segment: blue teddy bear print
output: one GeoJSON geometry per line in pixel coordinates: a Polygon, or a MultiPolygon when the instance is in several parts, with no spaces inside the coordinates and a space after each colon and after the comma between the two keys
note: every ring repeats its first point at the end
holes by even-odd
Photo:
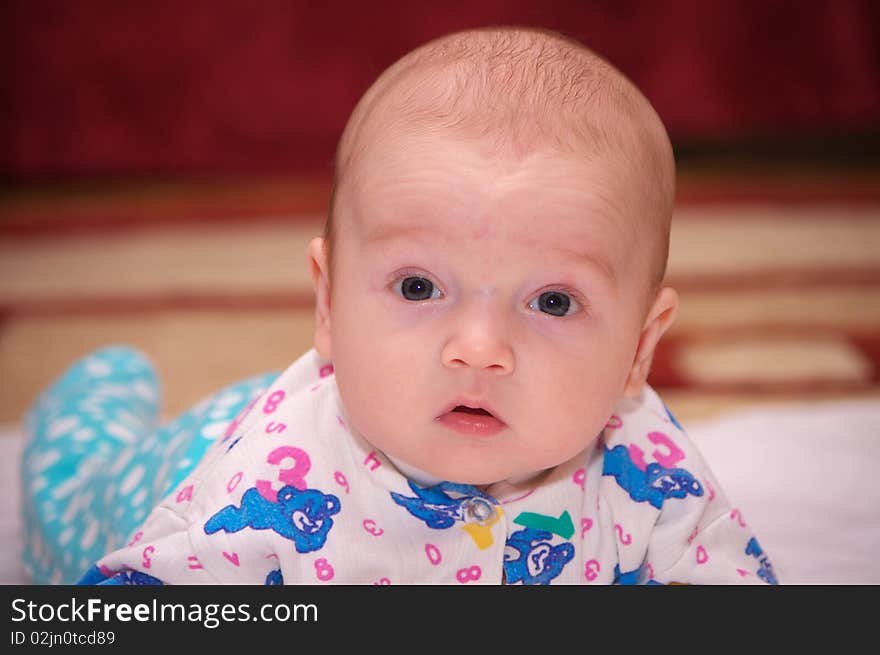
{"type": "Polygon", "coordinates": [[[109,575],[99,567],[95,565],[88,570],[76,584],[81,585],[129,586],[151,586],[164,585],[163,581],[159,579],[142,572],[129,570],[116,572],[109,575]]]}
{"type": "Polygon", "coordinates": [[[666,468],[655,462],[649,463],[643,471],[633,462],[626,447],[620,444],[612,449],[605,448],[603,475],[614,476],[617,482],[635,502],[648,502],[659,510],[666,498],[683,498],[690,494],[698,497],[703,495],[703,488],[697,479],[687,470],[679,468],[666,468]]]}
{"type": "Polygon", "coordinates": [[[433,487],[422,489],[409,480],[408,485],[417,496],[411,498],[391,491],[391,496],[395,503],[406,509],[410,514],[423,521],[428,527],[436,529],[444,529],[452,527],[456,521],[465,521],[464,508],[465,501],[474,497],[479,497],[493,504],[498,504],[495,500],[481,492],[471,485],[447,482],[443,482],[433,487]],[[446,492],[451,492],[460,494],[464,497],[454,498],[446,492]]]}
{"type": "Polygon", "coordinates": [[[548,585],[560,574],[567,563],[573,559],[575,552],[574,546],[568,542],[554,546],[550,542],[552,536],[551,532],[528,528],[510,534],[506,542],[507,549],[504,555],[504,570],[507,584],[514,584],[520,582],[525,585],[548,585]]]}
{"type": "Polygon", "coordinates": [[[757,572],[757,576],[766,582],[771,585],[778,585],[778,580],[773,569],[772,565],[756,538],[752,537],[749,541],[745,550],[745,554],[754,557],[759,561],[760,567],[757,572]]]}
{"type": "Polygon", "coordinates": [[[318,550],[324,546],[328,534],[334,523],[331,517],[340,511],[341,503],[335,495],[325,494],[315,489],[299,490],[291,486],[285,486],[278,493],[276,502],[265,499],[255,487],[248,489],[242,497],[240,508],[229,504],[210,517],[204,526],[205,534],[212,534],[219,531],[237,532],[247,527],[258,530],[269,529],[286,538],[294,541],[297,552],[304,553],[318,550]]]}

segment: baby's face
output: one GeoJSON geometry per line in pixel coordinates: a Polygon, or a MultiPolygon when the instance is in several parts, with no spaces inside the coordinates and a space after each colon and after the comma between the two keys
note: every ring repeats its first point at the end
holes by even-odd
{"type": "MultiPolygon", "coordinates": [[[[359,158],[339,200],[330,287],[329,325],[317,329],[316,346],[333,361],[344,408],[353,427],[378,449],[440,479],[482,485],[556,466],[589,446],[601,431],[623,393],[644,324],[648,281],[647,256],[636,245],[635,222],[625,215],[626,183],[604,172],[601,164],[554,152],[539,152],[517,161],[483,154],[474,144],[450,138],[386,138],[359,158]]],[[[317,247],[311,251],[320,267],[325,265],[317,247]]]]}

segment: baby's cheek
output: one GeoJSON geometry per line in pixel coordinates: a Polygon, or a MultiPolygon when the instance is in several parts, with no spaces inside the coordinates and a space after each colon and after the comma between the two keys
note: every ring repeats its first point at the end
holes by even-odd
{"type": "Polygon", "coordinates": [[[413,377],[411,369],[412,361],[397,355],[392,359],[383,356],[382,352],[361,353],[357,358],[349,357],[344,366],[336,360],[336,378],[342,400],[356,428],[364,433],[383,428],[383,421],[397,420],[412,406],[411,395],[415,392],[411,381],[413,377]]]}
{"type": "Polygon", "coordinates": [[[545,424],[561,435],[567,435],[564,441],[568,443],[581,444],[581,449],[602,430],[619,396],[616,390],[617,378],[611,378],[595,375],[595,371],[589,371],[590,366],[583,366],[580,371],[572,375],[560,376],[546,386],[552,393],[545,397],[544,405],[548,410],[545,415],[545,424]]]}

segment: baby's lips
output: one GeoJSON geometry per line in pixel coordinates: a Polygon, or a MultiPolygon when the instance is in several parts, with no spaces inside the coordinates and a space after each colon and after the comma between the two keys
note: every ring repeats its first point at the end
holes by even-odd
{"type": "Polygon", "coordinates": [[[488,415],[503,423],[503,420],[494,409],[494,408],[483,400],[464,397],[459,397],[447,404],[437,417],[438,418],[453,412],[457,412],[478,415],[488,415]]]}
{"type": "MultiPolygon", "coordinates": [[[[490,438],[504,430],[506,426],[504,422],[488,412],[471,412],[462,410],[460,404],[451,410],[441,415],[436,419],[438,423],[468,438],[490,438]]],[[[464,407],[471,407],[469,404],[464,407]]]]}
{"type": "Polygon", "coordinates": [[[458,412],[490,416],[494,416],[489,412],[482,408],[474,408],[462,405],[458,405],[453,411],[458,412]]]}

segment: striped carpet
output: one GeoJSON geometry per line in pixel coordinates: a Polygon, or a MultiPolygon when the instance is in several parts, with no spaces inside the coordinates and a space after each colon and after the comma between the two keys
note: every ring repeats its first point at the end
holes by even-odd
{"type": "MultiPolygon", "coordinates": [[[[304,256],[308,239],[319,233],[329,188],[327,178],[304,177],[295,179],[147,181],[6,188],[0,200],[0,422],[15,422],[38,391],[77,357],[104,344],[124,342],[140,347],[154,359],[165,387],[165,413],[173,415],[219,387],[244,376],[284,366],[311,345],[312,297],[304,256]]],[[[765,177],[693,174],[682,176],[670,255],[669,282],[681,292],[682,308],[676,324],[660,347],[650,380],[681,420],[703,419],[743,406],[880,396],[880,175],[765,177]]]]}

